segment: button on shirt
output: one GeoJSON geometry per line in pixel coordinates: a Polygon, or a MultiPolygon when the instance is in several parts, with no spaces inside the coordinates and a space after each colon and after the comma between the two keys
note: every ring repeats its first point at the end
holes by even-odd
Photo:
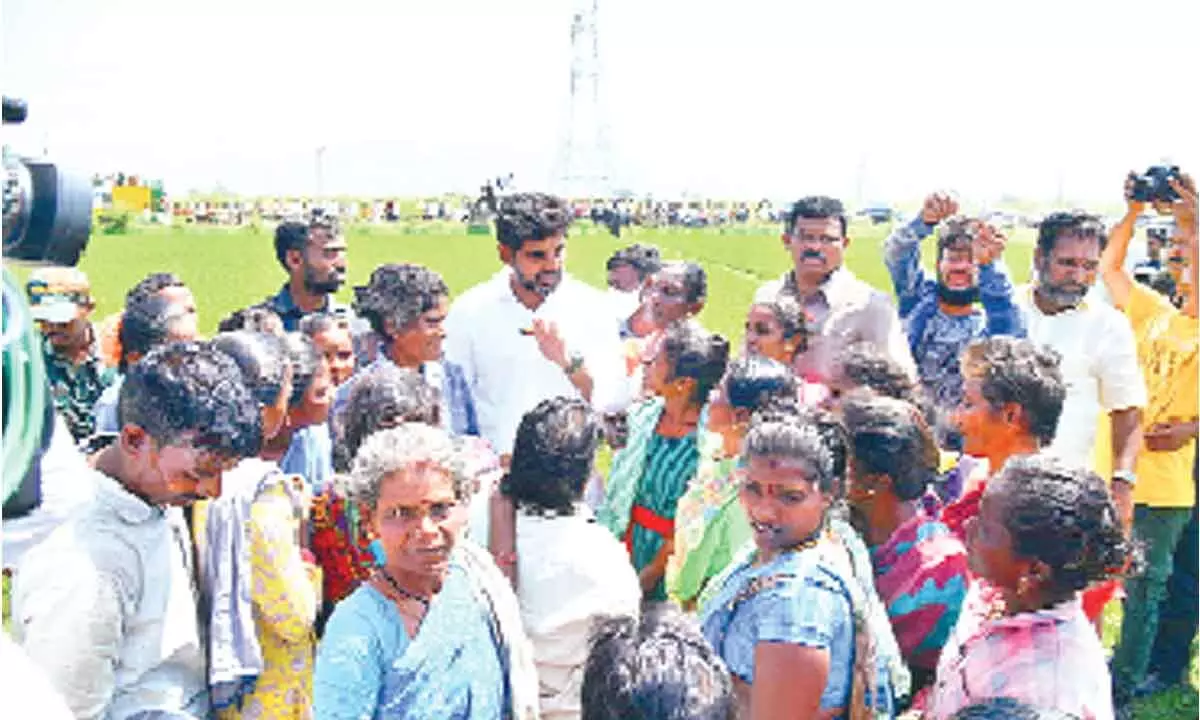
{"type": "Polygon", "coordinates": [[[602,413],[623,410],[630,400],[630,385],[624,369],[618,324],[603,293],[565,274],[558,288],[533,312],[517,300],[510,285],[511,270],[506,267],[490,279],[466,292],[455,301],[446,320],[446,358],[463,369],[475,400],[480,433],[501,454],[510,453],[520,419],[543,400],[558,396],[581,397],[562,369],[544,358],[534,337],[520,333],[521,329],[530,328],[535,318],[557,323],[569,353],[581,353],[585,368],[593,381],[592,406],[602,413]]]}
{"type": "Polygon", "coordinates": [[[1120,311],[1095,299],[1085,299],[1078,307],[1050,315],[1043,314],[1034,303],[1032,285],[1018,290],[1017,301],[1025,321],[1028,338],[1057,352],[1061,357],[1061,371],[1066,387],[1066,395],[1055,438],[1048,450],[1070,464],[1093,470],[1098,417],[1103,412],[1146,407],[1147,392],[1138,361],[1135,338],[1129,321],[1120,311]]]}
{"type": "Polygon", "coordinates": [[[208,711],[206,666],[191,572],[191,545],[182,511],[151,506],[129,493],[112,478],[93,470],[96,499],[26,554],[15,574],[13,601],[14,629],[25,651],[41,667],[77,717],[121,720],[140,716],[204,718],[208,711]]]}
{"type": "Polygon", "coordinates": [[[847,347],[858,342],[870,342],[905,369],[911,377],[916,378],[916,372],[905,332],[895,306],[887,295],[875,289],[844,268],[839,268],[830,275],[817,291],[806,297],[800,297],[791,270],[778,280],[765,283],[755,294],[755,302],[770,301],[783,292],[797,299],[805,311],[810,332],[809,349],[798,356],[795,367],[796,373],[805,378],[815,378],[824,382],[834,378],[842,354],[847,347]]]}

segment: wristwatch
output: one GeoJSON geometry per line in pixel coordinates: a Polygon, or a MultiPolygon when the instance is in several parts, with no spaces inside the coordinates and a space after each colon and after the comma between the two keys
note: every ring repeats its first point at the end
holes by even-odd
{"type": "Polygon", "coordinates": [[[584,358],[582,354],[573,352],[567,355],[568,365],[563,369],[567,377],[571,377],[583,367],[584,363],[584,358]]]}
{"type": "Polygon", "coordinates": [[[1112,474],[1112,479],[1115,481],[1120,481],[1131,487],[1135,487],[1137,483],[1137,476],[1133,471],[1125,470],[1115,470],[1112,474]]]}

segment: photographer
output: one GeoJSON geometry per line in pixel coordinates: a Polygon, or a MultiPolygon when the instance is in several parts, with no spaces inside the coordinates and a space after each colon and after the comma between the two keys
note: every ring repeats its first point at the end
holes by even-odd
{"type": "Polygon", "coordinates": [[[1190,177],[1169,178],[1167,183],[1178,199],[1165,192],[1154,193],[1155,208],[1175,216],[1175,230],[1168,249],[1168,269],[1178,289],[1182,306],[1176,308],[1169,300],[1137,281],[1123,266],[1137,221],[1147,202],[1138,199],[1136,175],[1126,181],[1127,213],[1112,229],[1099,269],[1111,302],[1128,317],[1136,337],[1138,355],[1147,388],[1148,402],[1144,412],[1144,445],[1137,457],[1138,480],[1133,489],[1135,534],[1146,543],[1145,573],[1128,581],[1121,637],[1113,659],[1114,682],[1118,703],[1138,693],[1144,682],[1159,621],[1159,611],[1173,567],[1173,557],[1196,502],[1192,471],[1197,434],[1198,352],[1200,345],[1200,324],[1197,320],[1197,277],[1196,188],[1190,177]]]}

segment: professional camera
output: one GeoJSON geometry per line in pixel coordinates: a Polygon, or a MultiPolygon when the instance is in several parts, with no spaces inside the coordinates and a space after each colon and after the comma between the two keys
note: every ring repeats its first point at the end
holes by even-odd
{"type": "MultiPolygon", "coordinates": [[[[9,258],[67,266],[76,265],[88,241],[91,227],[93,194],[89,178],[68,173],[47,160],[21,157],[13,153],[6,145],[3,150],[3,254],[9,258]]],[[[27,106],[22,100],[3,97],[3,125],[23,124],[27,115],[27,106]]]]}
{"type": "Polygon", "coordinates": [[[1180,198],[1168,181],[1174,179],[1178,180],[1180,176],[1179,166],[1153,166],[1141,175],[1135,176],[1131,195],[1133,200],[1141,202],[1174,202],[1180,198]]]}

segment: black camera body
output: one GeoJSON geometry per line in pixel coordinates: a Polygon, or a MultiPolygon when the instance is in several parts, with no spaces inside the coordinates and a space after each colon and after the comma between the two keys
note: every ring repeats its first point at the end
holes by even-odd
{"type": "Polygon", "coordinates": [[[1179,179],[1180,171],[1178,166],[1153,166],[1143,174],[1135,176],[1131,196],[1133,200],[1141,202],[1174,202],[1180,198],[1169,182],[1172,179],[1179,179]]]}

